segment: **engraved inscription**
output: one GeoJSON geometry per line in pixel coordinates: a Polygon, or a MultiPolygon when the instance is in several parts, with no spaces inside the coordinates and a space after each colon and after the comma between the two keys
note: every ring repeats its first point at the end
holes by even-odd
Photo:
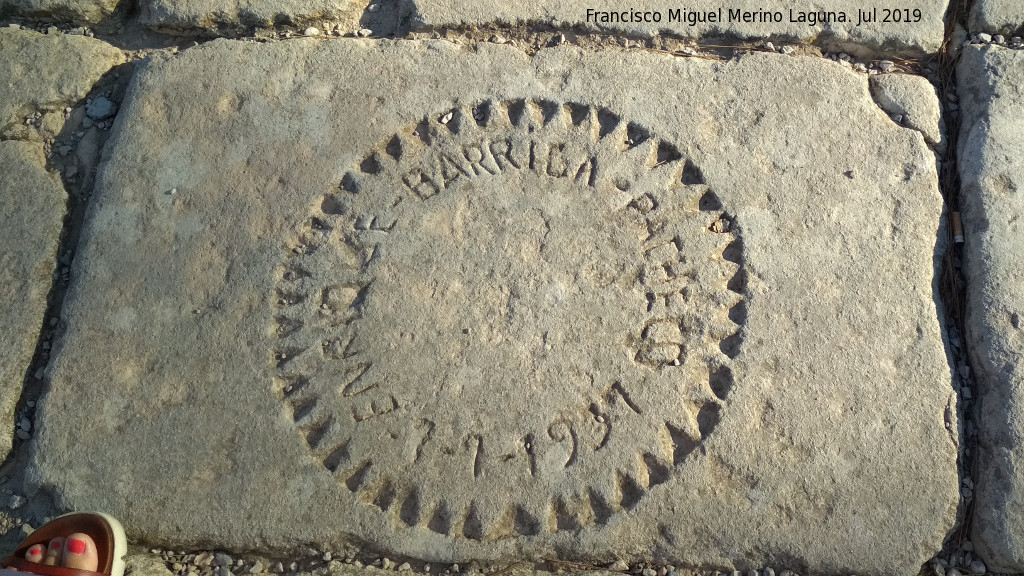
{"type": "Polygon", "coordinates": [[[731,365],[740,350],[746,312],[741,227],[705,183],[699,168],[673,144],[601,107],[540,100],[480,103],[439,112],[391,137],[357,163],[319,200],[287,241],[274,279],[271,363],[276,391],[313,456],[365,505],[377,508],[394,523],[464,539],[491,540],[600,525],[640,504],[645,493],[670,480],[674,469],[703,454],[705,441],[718,423],[734,383],[731,365]]]}

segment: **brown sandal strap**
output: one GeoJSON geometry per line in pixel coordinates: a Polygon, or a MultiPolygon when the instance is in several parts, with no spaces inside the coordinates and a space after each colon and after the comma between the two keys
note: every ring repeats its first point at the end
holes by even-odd
{"type": "Polygon", "coordinates": [[[27,572],[41,576],[107,576],[102,573],[32,562],[12,555],[3,561],[3,566],[14,568],[20,571],[27,572]]]}

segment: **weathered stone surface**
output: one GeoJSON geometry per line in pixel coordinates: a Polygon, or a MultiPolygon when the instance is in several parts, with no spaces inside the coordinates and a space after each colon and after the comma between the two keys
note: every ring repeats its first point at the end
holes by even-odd
{"type": "Polygon", "coordinates": [[[1024,4],[1016,0],[976,0],[969,17],[969,25],[972,32],[984,32],[1010,34],[1020,30],[1024,25],[1024,4]]]}
{"type": "Polygon", "coordinates": [[[959,163],[962,185],[962,213],[965,235],[965,270],[968,285],[967,336],[980,395],[978,402],[979,441],[976,501],[974,509],[973,540],[990,570],[997,572],[1024,572],[1024,473],[1018,463],[1024,456],[1024,270],[1024,140],[1024,53],[996,47],[966,48],[958,68],[959,87],[963,118],[959,142],[959,163]]]}
{"type": "Polygon", "coordinates": [[[14,409],[21,394],[23,381],[37,343],[51,285],[60,231],[64,214],[65,193],[59,182],[43,168],[44,160],[41,143],[2,141],[0,145],[0,259],[0,389],[0,456],[5,459],[11,447],[14,428],[14,409]]]}
{"type": "Polygon", "coordinates": [[[83,24],[91,24],[99,22],[113,13],[120,0],[0,0],[0,16],[16,15],[45,18],[57,21],[62,21],[83,24]]]}
{"type": "Polygon", "coordinates": [[[102,75],[125,59],[121,51],[101,41],[81,36],[65,35],[45,35],[30,31],[0,28],[0,130],[11,123],[23,121],[25,115],[33,111],[58,109],[83,99],[102,75]]]}
{"type": "Polygon", "coordinates": [[[151,27],[159,29],[200,29],[209,30],[222,29],[231,30],[270,26],[283,22],[299,25],[323,19],[350,23],[345,27],[353,30],[367,4],[351,0],[140,0],[140,21],[151,27]]]}
{"type": "Polygon", "coordinates": [[[906,74],[884,74],[871,77],[870,84],[872,93],[881,108],[895,118],[899,118],[901,124],[913,129],[920,131],[929,145],[944,148],[944,130],[937,90],[925,77],[906,74]]]}
{"type": "Polygon", "coordinates": [[[877,9],[856,0],[837,0],[822,6],[788,0],[777,0],[767,3],[750,0],[741,0],[729,3],[703,0],[676,6],[653,0],[637,0],[626,5],[615,0],[598,0],[584,4],[570,0],[544,0],[529,2],[508,2],[501,0],[402,0],[402,17],[415,29],[500,23],[513,24],[540,22],[560,27],[580,26],[586,29],[625,32],[644,36],[664,32],[689,38],[723,35],[751,39],[768,38],[815,42],[825,47],[857,54],[868,54],[883,49],[889,54],[911,55],[938,51],[943,39],[945,3],[926,0],[899,0],[877,9]],[[601,13],[623,14],[618,22],[602,20],[601,13]],[[680,8],[678,20],[670,21],[669,10],[680,8]],[[653,22],[655,12],[659,14],[660,22],[653,22]],[[903,22],[893,22],[895,12],[903,22]],[[641,15],[630,18],[631,10],[641,15]],[[857,25],[864,17],[872,19],[857,25]]]}
{"type": "Polygon", "coordinates": [[[134,77],[98,179],[94,209],[84,231],[64,312],[70,330],[56,351],[30,478],[76,509],[103,509],[122,517],[129,532],[176,547],[203,541],[230,549],[291,547],[312,541],[335,550],[351,539],[399,555],[442,561],[559,557],[601,562],[652,557],[678,565],[758,567],[795,564],[811,573],[912,574],[937,551],[953,522],[958,495],[951,389],[934,296],[941,207],[934,156],[918,132],[895,125],[872,101],[866,76],[818,59],[756,54],[730,62],[692,61],[650,54],[551,49],[531,57],[507,47],[462,48],[445,43],[300,40],[266,45],[218,40],[147,66],[134,77]]]}

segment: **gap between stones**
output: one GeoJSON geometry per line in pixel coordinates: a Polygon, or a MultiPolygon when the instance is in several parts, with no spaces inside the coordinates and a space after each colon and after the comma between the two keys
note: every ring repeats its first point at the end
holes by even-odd
{"type": "MultiPolygon", "coordinates": [[[[750,51],[766,51],[826,58],[824,47],[775,36],[756,40],[727,37],[705,37],[695,40],[664,34],[648,37],[584,30],[579,27],[556,27],[537,22],[518,25],[450,27],[411,32],[395,17],[392,25],[379,18],[375,27],[342,34],[338,23],[320,20],[243,31],[220,31],[210,38],[187,33],[154,32],[137,24],[133,6],[121,9],[94,30],[41,19],[6,19],[0,26],[16,20],[44,33],[73,33],[92,36],[125,50],[131,61],[111,70],[90,93],[112,88],[122,97],[136,61],[157,51],[174,53],[215,38],[226,37],[246,41],[267,42],[327,34],[331,40],[356,37],[414,39],[440,39],[469,46],[485,43],[508,44],[529,54],[567,42],[585,49],[635,49],[681,57],[726,60],[750,51]]],[[[956,143],[959,130],[959,111],[949,105],[956,103],[956,24],[965,27],[972,0],[952,0],[946,16],[946,38],[938,55],[902,59],[875,54],[859,62],[851,58],[831,57],[864,66],[864,71],[873,66],[927,76],[937,86],[947,133],[947,146],[939,168],[940,189],[947,209],[949,247],[943,261],[940,285],[947,339],[960,340],[958,349],[951,348],[958,428],[950,434],[959,437],[961,493],[958,522],[941,552],[921,572],[930,575],[932,567],[960,565],[970,533],[973,505],[970,495],[977,441],[969,395],[964,396],[960,370],[971,367],[964,336],[965,279],[960,271],[962,247],[954,241],[953,216],[959,213],[959,181],[956,143]]],[[[158,555],[168,576],[171,569],[205,563],[215,576],[230,576],[232,569],[263,567],[318,576],[335,575],[338,560],[344,561],[343,567],[361,569],[375,566],[385,570],[411,570],[421,573],[509,576],[520,571],[547,571],[557,574],[582,571],[604,571],[659,576],[720,573],[715,570],[677,570],[671,566],[628,565],[620,561],[609,567],[549,559],[542,563],[493,566],[476,563],[431,568],[430,563],[409,558],[399,562],[360,544],[334,555],[309,545],[290,558],[260,558],[247,562],[210,551],[186,553],[133,547],[132,553],[158,555]]],[[[15,414],[34,415],[35,404],[45,389],[45,380],[35,377],[47,366],[51,345],[64,332],[60,314],[69,283],[68,273],[75,253],[101,157],[97,154],[91,166],[78,166],[88,176],[80,181],[68,176],[66,163],[47,145],[47,168],[59,170],[68,198],[55,272],[44,320],[15,414]]],[[[24,470],[30,458],[27,441],[16,437],[10,454],[0,467],[0,484],[24,485],[24,470]]],[[[45,488],[34,494],[23,512],[30,519],[41,523],[60,513],[59,497],[45,488]]],[[[24,535],[11,529],[0,541],[0,546],[13,548],[24,535]]],[[[79,130],[81,125],[68,120],[60,136],[79,130]]],[[[0,518],[0,528],[11,524],[11,517],[0,518]]],[[[106,131],[99,146],[103,146],[110,134],[106,131]]],[[[761,575],[774,576],[767,569],[761,575]]]]}

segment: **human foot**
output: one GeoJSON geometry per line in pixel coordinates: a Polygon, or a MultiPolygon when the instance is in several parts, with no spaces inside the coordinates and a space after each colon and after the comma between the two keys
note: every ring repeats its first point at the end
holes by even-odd
{"type": "Polygon", "coordinates": [[[75,532],[66,537],[56,537],[50,540],[48,545],[38,544],[33,545],[25,552],[24,557],[26,561],[53,566],[58,566],[95,572],[98,566],[98,555],[94,541],[87,533],[75,532]]]}
{"type": "Polygon", "coordinates": [[[124,557],[127,551],[127,544],[123,528],[116,519],[101,513],[70,513],[57,518],[41,527],[26,538],[15,552],[0,562],[6,570],[26,572],[43,576],[124,576],[124,557]]]}

